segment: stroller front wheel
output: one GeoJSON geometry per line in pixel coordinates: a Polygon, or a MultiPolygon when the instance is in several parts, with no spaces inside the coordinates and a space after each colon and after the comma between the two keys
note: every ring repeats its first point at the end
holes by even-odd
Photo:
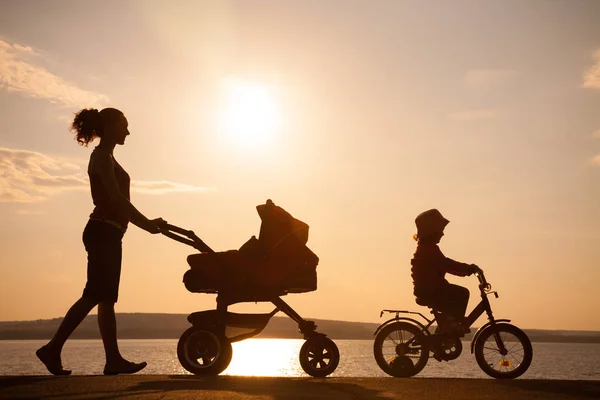
{"type": "Polygon", "coordinates": [[[183,333],[178,342],[177,351],[178,358],[181,364],[187,371],[197,375],[218,375],[226,369],[232,358],[232,347],[230,341],[226,338],[211,331],[195,327],[191,327],[183,333]]]}
{"type": "Polygon", "coordinates": [[[325,336],[317,336],[308,339],[301,347],[299,355],[300,364],[304,371],[311,376],[316,377],[324,377],[329,375],[334,372],[338,365],[340,357],[338,348],[334,342],[325,336]]]}

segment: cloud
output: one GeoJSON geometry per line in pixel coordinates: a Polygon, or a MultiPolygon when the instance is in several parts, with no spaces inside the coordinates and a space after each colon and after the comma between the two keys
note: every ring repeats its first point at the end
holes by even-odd
{"type": "Polygon", "coordinates": [[[25,203],[33,203],[43,201],[52,195],[68,190],[87,189],[87,179],[79,166],[65,160],[55,159],[37,152],[4,148],[0,148],[0,202],[25,203]]]}
{"type": "Polygon", "coordinates": [[[600,166],[600,154],[599,154],[595,156],[590,160],[590,164],[598,166],[600,166]]]}
{"type": "MultiPolygon", "coordinates": [[[[89,181],[84,167],[64,159],[54,158],[37,152],[25,150],[0,148],[0,202],[13,203],[35,203],[47,200],[51,196],[67,191],[80,190],[89,191],[89,181]]],[[[194,193],[203,193],[212,191],[214,189],[166,181],[153,182],[149,181],[133,181],[131,190],[144,194],[159,195],[177,192],[194,193]]]]}
{"type": "Polygon", "coordinates": [[[584,72],[582,88],[591,88],[600,89],[600,48],[593,53],[594,64],[590,67],[584,72]]]}
{"type": "Polygon", "coordinates": [[[585,71],[583,75],[583,84],[581,85],[585,88],[600,89],[600,48],[593,53],[592,57],[594,60],[594,64],[585,71]]]}
{"type": "Polygon", "coordinates": [[[81,89],[48,71],[44,68],[33,63],[40,58],[38,53],[30,47],[17,44],[10,44],[0,39],[0,87],[10,92],[17,92],[30,97],[50,100],[50,102],[77,108],[94,106],[99,107],[103,104],[108,103],[108,98],[104,95],[81,89]]]}
{"type": "Polygon", "coordinates": [[[22,209],[17,211],[17,214],[22,215],[40,215],[44,214],[40,211],[34,210],[26,210],[22,209]]]}
{"type": "Polygon", "coordinates": [[[176,183],[165,181],[159,181],[155,182],[149,181],[133,181],[131,185],[132,192],[133,191],[146,194],[164,194],[178,192],[210,192],[215,190],[213,188],[193,186],[191,185],[176,183]]]}
{"type": "Polygon", "coordinates": [[[471,70],[466,73],[464,77],[464,82],[467,86],[475,88],[488,89],[495,87],[504,85],[514,80],[519,74],[517,71],[505,69],[481,69],[477,70],[471,70]]]}
{"type": "Polygon", "coordinates": [[[496,118],[504,114],[503,110],[493,109],[469,109],[465,110],[458,111],[448,114],[448,118],[452,120],[459,121],[469,121],[484,120],[496,118]]]}

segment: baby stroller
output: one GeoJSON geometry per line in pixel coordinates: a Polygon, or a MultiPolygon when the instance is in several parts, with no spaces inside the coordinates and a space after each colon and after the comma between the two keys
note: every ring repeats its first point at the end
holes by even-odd
{"type": "Polygon", "coordinates": [[[262,221],[258,239],[254,235],[238,250],[215,252],[192,232],[169,224],[163,226],[162,233],[168,237],[196,248],[201,253],[189,255],[187,259],[190,268],[184,275],[183,281],[189,292],[217,294],[217,305],[215,310],[200,311],[190,314],[187,319],[192,325],[179,339],[177,351],[179,361],[186,370],[197,375],[218,375],[226,369],[232,358],[232,343],[258,335],[277,312],[282,311],[298,324],[299,330],[306,340],[299,353],[300,365],[306,373],[314,377],[325,377],[334,372],[339,362],[339,351],[334,342],[321,333],[317,333],[315,323],[304,319],[280,298],[289,293],[303,293],[317,290],[316,267],[319,259],[306,245],[308,238],[308,225],[294,217],[268,199],[266,203],[256,207],[262,221]],[[241,314],[228,311],[228,306],[239,302],[271,302],[276,308],[268,314],[241,314]]]}

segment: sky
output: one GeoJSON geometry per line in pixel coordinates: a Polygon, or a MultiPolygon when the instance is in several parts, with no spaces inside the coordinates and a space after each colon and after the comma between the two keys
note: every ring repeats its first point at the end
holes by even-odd
{"type": "MultiPolygon", "coordinates": [[[[116,107],[126,114],[131,134],[124,145],[115,149],[115,157],[132,177],[132,203],[149,218],[161,217],[173,224],[192,230],[216,251],[236,249],[260,230],[260,219],[254,207],[270,199],[310,226],[309,246],[319,257],[317,291],[283,297],[304,318],[378,322],[381,308],[428,311],[414,303],[410,271],[417,214],[434,207],[451,221],[439,246],[449,258],[479,265],[500,297],[492,300],[494,314],[526,329],[600,330],[600,245],[600,3],[596,1],[381,1],[154,1],[0,1],[0,321],[60,318],[81,294],[86,280],[86,254],[80,237],[93,206],[86,171],[89,154],[97,143],[81,148],[67,128],[75,113],[82,108],[116,107]]],[[[215,295],[188,293],[182,281],[191,247],[131,226],[123,240],[124,256],[117,312],[188,313],[215,307],[215,295]]],[[[448,277],[449,281],[470,288],[469,311],[479,300],[476,277],[448,277]]],[[[233,305],[232,311],[263,312],[272,308],[266,303],[233,305]]]]}

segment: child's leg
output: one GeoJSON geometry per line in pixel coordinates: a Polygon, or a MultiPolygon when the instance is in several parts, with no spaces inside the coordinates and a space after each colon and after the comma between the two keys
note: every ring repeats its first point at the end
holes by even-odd
{"type": "Polygon", "coordinates": [[[448,284],[443,288],[443,296],[445,300],[445,304],[444,311],[446,315],[457,321],[461,322],[464,318],[468,303],[469,297],[469,290],[458,285],[448,284]]]}
{"type": "Polygon", "coordinates": [[[444,314],[444,321],[442,325],[442,330],[445,332],[456,332],[460,331],[461,333],[465,330],[462,325],[468,302],[469,296],[469,290],[458,285],[448,284],[441,290],[441,295],[443,304],[440,309],[444,314]]]}

